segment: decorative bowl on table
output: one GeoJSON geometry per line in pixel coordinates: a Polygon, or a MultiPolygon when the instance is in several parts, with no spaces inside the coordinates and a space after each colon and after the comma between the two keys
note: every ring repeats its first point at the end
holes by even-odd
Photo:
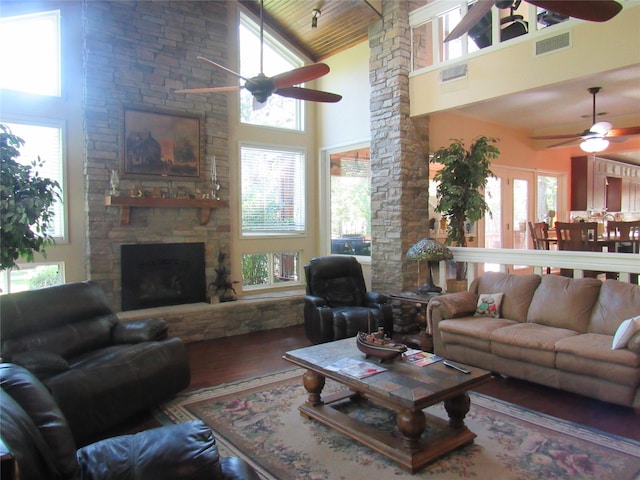
{"type": "Polygon", "coordinates": [[[386,336],[382,328],[380,328],[377,332],[373,333],[359,332],[356,337],[357,345],[358,349],[365,354],[365,358],[372,357],[380,358],[380,362],[387,360],[392,360],[407,350],[407,346],[401,343],[395,342],[386,336]]]}

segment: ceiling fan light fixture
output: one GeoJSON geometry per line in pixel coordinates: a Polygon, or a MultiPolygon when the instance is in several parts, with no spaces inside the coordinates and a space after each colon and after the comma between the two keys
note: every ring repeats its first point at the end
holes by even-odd
{"type": "Polygon", "coordinates": [[[580,143],[580,148],[584,151],[588,153],[595,153],[600,152],[606,149],[609,145],[609,141],[603,138],[597,137],[591,137],[586,139],[580,143]]]}

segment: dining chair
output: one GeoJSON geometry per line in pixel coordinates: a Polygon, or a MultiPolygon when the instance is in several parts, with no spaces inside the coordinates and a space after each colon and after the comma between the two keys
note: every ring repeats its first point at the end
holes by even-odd
{"type": "MultiPolygon", "coordinates": [[[[597,242],[597,222],[581,222],[577,223],[555,222],[557,238],[558,250],[585,251],[600,251],[597,242]]],[[[561,269],[561,276],[573,277],[573,271],[569,269],[561,269]]],[[[584,277],[597,277],[600,272],[592,271],[584,271],[584,277]]]]}
{"type": "Polygon", "coordinates": [[[626,253],[640,253],[640,220],[634,221],[609,221],[607,224],[607,240],[615,241],[615,252],[626,253]]]}
{"type": "Polygon", "coordinates": [[[549,250],[548,235],[548,226],[546,222],[533,222],[529,221],[528,223],[534,249],[539,250],[549,250]]]}
{"type": "MultiPolygon", "coordinates": [[[[546,222],[535,222],[528,221],[529,230],[531,235],[533,246],[535,250],[549,250],[548,231],[548,226],[546,222]]],[[[549,274],[551,273],[551,268],[547,266],[546,273],[549,274]]]]}

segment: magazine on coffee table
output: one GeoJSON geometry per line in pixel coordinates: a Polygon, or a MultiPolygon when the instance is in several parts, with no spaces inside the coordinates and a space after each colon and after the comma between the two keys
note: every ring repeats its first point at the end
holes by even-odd
{"type": "Polygon", "coordinates": [[[364,378],[386,370],[385,368],[375,364],[361,361],[351,358],[344,358],[326,367],[327,370],[334,371],[356,378],[364,378]]]}
{"type": "Polygon", "coordinates": [[[443,357],[427,352],[420,350],[414,349],[410,349],[403,353],[403,361],[413,365],[422,367],[441,361],[443,357]]]}

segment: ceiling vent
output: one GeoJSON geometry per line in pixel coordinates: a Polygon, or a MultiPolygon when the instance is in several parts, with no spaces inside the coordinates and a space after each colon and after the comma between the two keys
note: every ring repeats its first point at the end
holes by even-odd
{"type": "Polygon", "coordinates": [[[564,33],[551,37],[546,38],[535,42],[535,56],[543,55],[571,47],[571,36],[570,32],[564,32],[564,33]]]}
{"type": "Polygon", "coordinates": [[[467,76],[467,63],[455,65],[444,69],[440,72],[440,79],[442,83],[465,77],[467,76]]]}

